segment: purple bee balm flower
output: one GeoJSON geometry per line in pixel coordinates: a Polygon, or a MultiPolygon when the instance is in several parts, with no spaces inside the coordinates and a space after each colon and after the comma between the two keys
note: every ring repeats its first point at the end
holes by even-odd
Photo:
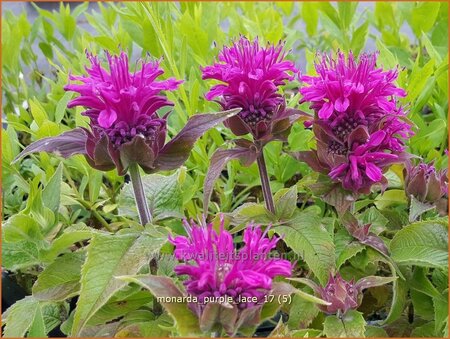
{"type": "Polygon", "coordinates": [[[408,162],[404,171],[405,183],[405,191],[408,197],[413,197],[423,203],[430,203],[438,206],[441,214],[447,214],[448,184],[448,179],[447,170],[437,171],[433,164],[420,163],[415,166],[408,162]]]}
{"type": "Polygon", "coordinates": [[[267,236],[267,228],[264,233],[258,225],[249,224],[243,235],[244,246],[238,250],[234,246],[232,235],[224,229],[222,218],[219,232],[215,230],[212,223],[205,226],[200,226],[191,221],[190,225],[187,221],[183,222],[188,235],[168,239],[176,248],[174,252],[176,258],[185,262],[174,269],[178,275],[187,275],[188,279],[184,283],[187,293],[198,298],[198,305],[190,305],[200,317],[205,306],[204,302],[213,298],[224,297],[226,301],[224,306],[228,308],[236,308],[240,310],[256,307],[261,307],[265,296],[271,291],[273,278],[277,276],[289,277],[292,273],[293,265],[287,260],[276,258],[270,258],[270,251],[274,249],[279,239],[274,236],[270,240],[267,236]],[[255,301],[250,301],[249,297],[255,297],[255,301]]]}
{"type": "Polygon", "coordinates": [[[134,157],[132,153],[141,155],[138,161],[139,165],[145,169],[150,170],[155,158],[164,144],[166,136],[166,116],[160,118],[156,111],[164,106],[174,106],[165,96],[161,95],[161,91],[171,91],[177,89],[182,82],[172,78],[160,81],[155,80],[165,72],[160,67],[160,61],[140,62],[135,71],[129,72],[128,57],[124,52],[115,57],[107,52],[108,70],[103,67],[98,57],[87,52],[87,57],[91,63],[90,67],[86,67],[87,74],[82,76],[69,75],[69,79],[76,82],[65,86],[64,90],[78,92],[79,96],[69,102],[68,107],[82,106],[87,108],[83,114],[90,118],[91,131],[87,131],[88,137],[86,149],[91,165],[105,170],[126,167],[123,160],[134,157]]]}
{"type": "Polygon", "coordinates": [[[278,87],[284,85],[285,81],[294,79],[293,74],[299,73],[292,62],[285,59],[284,44],[272,45],[268,44],[265,48],[261,47],[257,38],[252,42],[243,36],[230,47],[226,47],[219,53],[218,60],[214,65],[201,68],[203,74],[202,79],[215,79],[222,83],[213,86],[205,96],[209,101],[219,97],[219,102],[224,109],[241,108],[241,113],[229,119],[225,123],[234,133],[239,136],[251,133],[255,139],[267,138],[272,134],[280,134],[286,131],[294,119],[292,115],[296,114],[295,110],[285,109],[285,101],[279,91],[278,87]]]}
{"type": "Polygon", "coordinates": [[[90,118],[90,129],[78,128],[65,132],[58,136],[38,140],[25,148],[15,161],[33,152],[56,152],[65,157],[83,153],[91,166],[97,169],[106,171],[117,168],[119,174],[124,175],[131,164],[137,164],[147,173],[178,168],[185,162],[195,142],[209,129],[236,114],[238,110],[215,113],[197,114],[191,117],[181,131],[166,144],[167,131],[166,122],[167,114],[161,117],[157,114],[159,109],[174,105],[161,92],[176,90],[182,81],[171,78],[159,81],[156,79],[164,73],[160,66],[160,61],[138,61],[134,71],[129,71],[128,58],[124,52],[116,56],[106,53],[108,67],[104,69],[98,57],[87,52],[87,57],[90,62],[90,67],[86,67],[86,75],[78,76],[70,75],[69,79],[73,82],[66,86],[64,90],[76,92],[80,95],[68,103],[68,107],[82,106],[86,108],[83,114],[90,118]]]}
{"type": "Polygon", "coordinates": [[[302,102],[310,102],[315,114],[314,119],[308,122],[313,128],[317,141],[317,151],[298,153],[297,158],[308,163],[313,169],[323,172],[336,182],[341,182],[344,189],[358,193],[369,193],[372,184],[381,184],[384,188],[388,182],[382,173],[393,163],[403,161],[406,157],[404,153],[404,141],[412,136],[411,123],[407,120],[405,111],[398,105],[395,96],[405,96],[405,91],[392,84],[398,74],[397,70],[384,71],[376,66],[377,54],[362,55],[357,62],[351,52],[346,60],[343,53],[339,52],[336,60],[325,54],[316,66],[317,76],[304,76],[300,79],[309,86],[301,87],[300,92],[303,96],[302,102]]]}
{"type": "Polygon", "coordinates": [[[398,75],[398,70],[384,71],[376,66],[377,54],[362,54],[357,63],[351,51],[346,59],[344,53],[338,51],[337,60],[328,55],[323,55],[322,60],[315,65],[318,76],[304,76],[300,79],[310,86],[301,88],[300,92],[303,96],[302,102],[311,102],[313,109],[317,112],[320,119],[333,120],[339,117],[340,113],[349,112],[348,118],[352,117],[357,120],[370,119],[374,116],[385,113],[392,113],[396,111],[396,102],[393,97],[400,96],[406,96],[406,92],[393,84],[398,75]]]}

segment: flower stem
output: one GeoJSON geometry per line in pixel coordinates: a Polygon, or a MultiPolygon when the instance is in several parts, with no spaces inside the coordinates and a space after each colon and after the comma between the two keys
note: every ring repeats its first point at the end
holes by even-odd
{"type": "Polygon", "coordinates": [[[152,222],[152,217],[147,203],[141,178],[137,162],[130,165],[129,170],[130,175],[134,193],[136,205],[138,210],[139,215],[141,224],[144,226],[147,224],[152,222]]]}
{"type": "MultiPolygon", "coordinates": [[[[152,217],[147,203],[140,173],[138,165],[135,163],[130,165],[129,171],[134,193],[136,204],[138,211],[141,223],[144,227],[147,224],[152,222],[152,217]]],[[[150,271],[152,275],[157,275],[158,265],[157,259],[153,258],[150,262],[150,271]]],[[[153,305],[153,312],[156,316],[162,314],[162,308],[161,304],[154,300],[153,305]]]]}
{"type": "Polygon", "coordinates": [[[271,190],[270,185],[270,183],[264,157],[263,150],[261,147],[259,154],[257,158],[257,162],[259,170],[261,180],[261,184],[264,198],[266,207],[271,213],[275,214],[275,209],[271,190]]]}

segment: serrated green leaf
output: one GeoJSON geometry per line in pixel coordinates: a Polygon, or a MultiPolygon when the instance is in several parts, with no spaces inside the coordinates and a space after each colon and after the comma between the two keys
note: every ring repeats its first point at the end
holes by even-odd
{"type": "MultiPolygon", "coordinates": [[[[150,211],[155,221],[171,217],[181,218],[183,216],[182,211],[183,202],[181,188],[178,179],[180,172],[180,170],[169,176],[165,176],[158,174],[143,175],[142,180],[150,211]]],[[[135,218],[137,217],[137,211],[134,198],[134,195],[131,183],[125,184],[119,196],[119,210],[120,214],[135,218]]]]}
{"type": "Polygon", "coordinates": [[[274,196],[275,204],[275,214],[279,220],[285,220],[289,219],[297,208],[297,186],[295,185],[290,188],[285,190],[280,193],[280,191],[274,196]]]}
{"type": "Polygon", "coordinates": [[[3,320],[5,324],[4,333],[4,337],[9,338],[7,337],[15,338],[24,337],[27,332],[31,326],[34,320],[37,311],[39,307],[39,302],[31,296],[29,296],[18,301],[9,308],[3,316],[3,320]]]}
{"type": "Polygon", "coordinates": [[[146,232],[139,235],[133,234],[117,234],[113,235],[97,234],[93,237],[88,247],[86,260],[81,272],[81,287],[72,329],[72,335],[79,335],[84,327],[92,317],[102,306],[106,304],[113,294],[118,290],[126,285],[125,281],[114,279],[115,276],[130,275],[138,273],[139,269],[149,262],[152,255],[156,253],[167,240],[167,232],[161,232],[158,237],[148,235],[146,232]]]}
{"type": "Polygon", "coordinates": [[[365,328],[366,322],[363,316],[360,312],[354,310],[350,310],[344,315],[340,318],[335,315],[329,316],[325,318],[323,332],[327,337],[332,338],[340,337],[344,338],[357,337],[364,337],[365,332],[365,328]]]}
{"type": "Polygon", "coordinates": [[[61,301],[77,294],[80,287],[81,267],[85,258],[84,252],[75,252],[73,253],[68,253],[55,259],[55,261],[47,267],[44,270],[38,277],[32,288],[33,296],[38,300],[44,300],[61,301]]]}
{"type": "Polygon", "coordinates": [[[426,221],[424,222],[418,222],[407,226],[396,233],[390,244],[391,256],[394,261],[400,265],[414,265],[428,267],[447,267],[448,263],[448,233],[443,224],[435,221],[426,221]]]}
{"type": "Polygon", "coordinates": [[[302,298],[298,295],[294,295],[289,313],[289,318],[287,323],[291,329],[305,328],[308,327],[313,320],[317,315],[319,311],[318,307],[313,303],[302,298]]]}
{"type": "Polygon", "coordinates": [[[42,192],[42,200],[45,206],[51,210],[55,213],[57,212],[60,206],[60,201],[61,187],[62,177],[63,163],[61,162],[58,166],[54,174],[50,179],[42,192]]]}
{"type": "MultiPolygon", "coordinates": [[[[159,297],[164,298],[182,298],[183,294],[171,279],[167,277],[154,276],[150,275],[144,275],[142,276],[124,276],[118,277],[118,280],[137,283],[147,289],[157,298],[159,297]]],[[[175,321],[179,336],[196,336],[200,333],[199,322],[197,318],[188,307],[186,302],[160,302],[175,321]]]]}
{"type": "Polygon", "coordinates": [[[284,242],[305,260],[309,267],[323,285],[327,282],[329,273],[335,266],[335,248],[331,237],[321,224],[321,218],[313,211],[307,210],[294,215],[294,218],[284,225],[272,227],[274,231],[281,236],[284,236],[284,242]]]}

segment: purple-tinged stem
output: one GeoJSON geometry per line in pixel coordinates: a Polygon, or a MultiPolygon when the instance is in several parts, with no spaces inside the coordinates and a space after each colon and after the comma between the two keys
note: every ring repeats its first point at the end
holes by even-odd
{"type": "Polygon", "coordinates": [[[274,204],[267,170],[263,153],[263,149],[261,148],[260,152],[257,158],[257,162],[259,170],[261,180],[261,184],[264,198],[266,207],[271,213],[275,214],[275,208],[274,204]]]}
{"type": "Polygon", "coordinates": [[[152,217],[147,203],[143,186],[139,170],[139,167],[137,163],[132,163],[129,168],[129,171],[133,188],[135,199],[136,204],[141,224],[144,226],[147,224],[152,222],[152,217]]]}
{"type": "MultiPolygon", "coordinates": [[[[134,163],[135,164],[130,165],[129,170],[131,181],[133,188],[135,200],[139,215],[141,224],[144,226],[147,224],[152,222],[152,217],[146,199],[138,164],[134,163]]],[[[158,265],[157,259],[153,258],[150,262],[150,271],[152,275],[157,275],[158,265]]],[[[153,312],[156,316],[162,313],[162,306],[155,300],[153,303],[153,312]]]]}

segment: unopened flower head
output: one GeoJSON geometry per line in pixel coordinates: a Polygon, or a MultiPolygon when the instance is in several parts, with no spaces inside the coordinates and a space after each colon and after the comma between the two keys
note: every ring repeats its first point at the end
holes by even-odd
{"type": "Polygon", "coordinates": [[[409,198],[411,196],[422,202],[426,202],[434,204],[439,200],[445,197],[448,197],[448,180],[447,171],[445,170],[438,171],[433,164],[427,164],[422,162],[415,166],[409,163],[408,162],[405,171],[405,191],[409,198]]]}
{"type": "Polygon", "coordinates": [[[378,183],[385,185],[387,181],[382,174],[386,167],[401,160],[405,140],[412,136],[411,125],[403,108],[397,103],[397,97],[406,96],[405,91],[393,84],[399,74],[397,69],[385,71],[376,66],[377,54],[362,54],[357,61],[351,53],[347,57],[339,51],[335,60],[329,55],[323,55],[316,65],[317,76],[304,76],[300,78],[306,85],[299,90],[303,97],[302,102],[309,102],[316,115],[312,122],[318,143],[316,157],[325,173],[335,180],[341,182],[345,189],[360,193],[368,193],[373,184],[378,183]]]}
{"type": "MultiPolygon", "coordinates": [[[[174,253],[177,259],[185,262],[174,269],[178,275],[187,275],[188,279],[184,283],[188,294],[196,296],[200,304],[207,298],[224,296],[233,298],[235,305],[227,305],[231,307],[236,307],[240,310],[261,305],[264,297],[272,289],[272,281],[275,276],[291,277],[292,265],[288,260],[277,258],[270,258],[270,251],[274,249],[279,238],[273,236],[270,240],[267,236],[267,229],[264,233],[258,225],[249,224],[243,235],[244,246],[238,250],[235,246],[231,234],[223,228],[223,220],[221,220],[220,231],[216,231],[211,223],[205,226],[200,226],[191,221],[191,223],[183,222],[188,236],[179,236],[169,239],[176,248],[174,253]],[[240,302],[244,296],[248,301],[250,297],[256,297],[258,302],[240,302]]],[[[196,312],[201,313],[202,307],[196,307],[196,312]]]]}
{"type": "Polygon", "coordinates": [[[340,313],[345,314],[348,310],[357,308],[359,304],[360,292],[359,288],[355,285],[354,281],[347,281],[343,279],[339,273],[334,276],[330,275],[329,281],[325,287],[320,287],[318,291],[322,300],[323,299],[331,304],[327,306],[321,305],[319,306],[323,312],[330,314],[340,313]]]}
{"type": "Polygon", "coordinates": [[[284,85],[287,80],[294,80],[294,74],[298,73],[293,62],[285,59],[284,44],[280,42],[276,45],[269,44],[265,47],[261,46],[258,40],[250,41],[246,37],[242,37],[229,47],[224,47],[218,56],[218,61],[212,65],[202,68],[203,79],[214,79],[222,82],[212,87],[206,95],[206,99],[211,100],[217,98],[224,109],[241,108],[241,112],[236,116],[226,121],[226,125],[237,135],[252,134],[255,139],[260,139],[268,135],[273,128],[274,123],[286,117],[284,97],[279,93],[279,86],[284,85]]]}

